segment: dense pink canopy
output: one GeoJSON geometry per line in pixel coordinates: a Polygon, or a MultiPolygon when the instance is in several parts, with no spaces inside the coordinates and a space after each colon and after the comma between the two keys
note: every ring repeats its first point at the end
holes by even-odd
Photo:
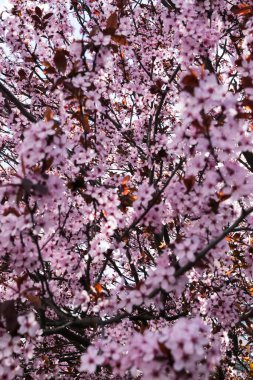
{"type": "Polygon", "coordinates": [[[252,147],[253,115],[253,7],[251,1],[217,0],[11,0],[1,14],[0,33],[0,300],[0,379],[169,380],[231,380],[252,379],[253,293],[252,259],[253,249],[253,151],[252,147]]]}

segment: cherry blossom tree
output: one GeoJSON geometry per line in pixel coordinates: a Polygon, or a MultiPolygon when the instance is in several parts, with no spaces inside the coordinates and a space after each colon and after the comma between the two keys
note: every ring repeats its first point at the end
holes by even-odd
{"type": "Polygon", "coordinates": [[[7,8],[1,12],[0,37],[0,118],[1,122],[0,165],[0,379],[7,379],[166,380],[189,379],[236,380],[253,378],[252,338],[253,334],[253,279],[252,266],[253,244],[253,150],[252,146],[253,114],[253,6],[251,1],[223,0],[9,0],[7,8]]]}

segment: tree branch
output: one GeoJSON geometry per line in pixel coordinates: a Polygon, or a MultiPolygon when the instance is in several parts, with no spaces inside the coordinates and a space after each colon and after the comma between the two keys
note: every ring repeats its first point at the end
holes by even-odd
{"type": "Polygon", "coordinates": [[[37,121],[34,115],[30,113],[20,101],[13,95],[11,91],[7,88],[0,82],[0,91],[4,96],[6,98],[10,100],[20,111],[28,120],[34,123],[37,122],[37,121]]]}
{"type": "Polygon", "coordinates": [[[178,269],[175,274],[175,277],[178,277],[185,273],[196,265],[199,261],[203,259],[209,251],[215,247],[220,242],[231,232],[233,231],[235,227],[237,227],[240,222],[253,211],[253,207],[252,207],[247,210],[243,210],[241,216],[235,220],[235,222],[230,226],[226,229],[225,229],[221,235],[214,239],[201,251],[196,255],[196,259],[192,262],[189,262],[184,266],[178,269]]]}

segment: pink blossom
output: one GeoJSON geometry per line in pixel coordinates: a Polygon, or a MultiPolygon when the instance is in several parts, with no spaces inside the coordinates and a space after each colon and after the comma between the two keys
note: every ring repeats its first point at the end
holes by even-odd
{"type": "Polygon", "coordinates": [[[103,363],[104,359],[103,358],[98,352],[98,350],[91,346],[89,348],[88,346],[87,352],[81,356],[81,364],[79,370],[82,372],[94,373],[97,367],[98,366],[99,366],[103,363]]]}
{"type": "Polygon", "coordinates": [[[20,325],[18,332],[23,335],[23,334],[27,334],[31,337],[33,338],[38,334],[39,330],[39,325],[35,318],[35,317],[34,313],[29,313],[29,314],[21,316],[18,317],[18,321],[20,325]]]}

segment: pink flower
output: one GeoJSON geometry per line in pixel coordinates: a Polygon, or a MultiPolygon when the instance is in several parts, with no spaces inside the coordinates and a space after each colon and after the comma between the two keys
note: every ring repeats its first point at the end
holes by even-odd
{"type": "Polygon", "coordinates": [[[23,335],[27,334],[31,337],[35,337],[38,334],[39,326],[38,322],[36,321],[34,313],[30,313],[28,314],[23,316],[19,316],[18,319],[18,321],[20,325],[18,332],[23,335]]]}
{"type": "Polygon", "coordinates": [[[86,353],[81,356],[81,364],[79,368],[79,369],[81,372],[85,372],[94,373],[97,367],[98,366],[102,365],[103,361],[104,363],[104,359],[102,356],[98,354],[98,350],[94,347],[93,346],[89,346],[86,353]]]}

